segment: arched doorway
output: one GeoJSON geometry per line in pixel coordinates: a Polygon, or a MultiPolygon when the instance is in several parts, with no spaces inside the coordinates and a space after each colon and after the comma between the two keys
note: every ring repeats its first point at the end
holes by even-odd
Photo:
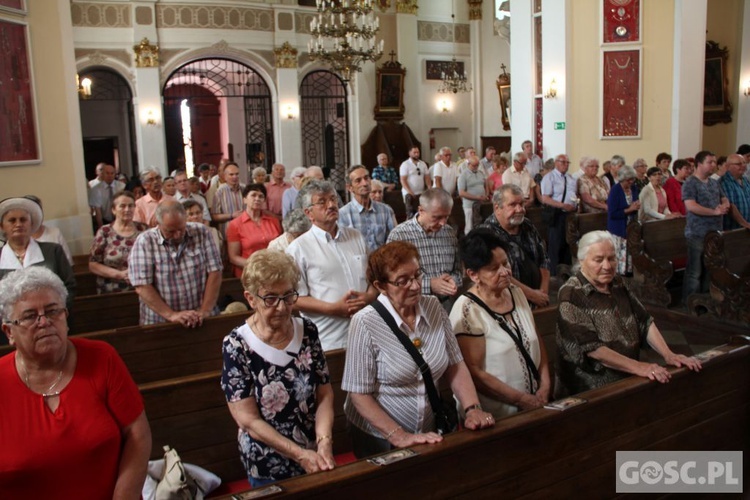
{"type": "Polygon", "coordinates": [[[105,162],[113,165],[120,171],[129,176],[138,171],[132,95],[128,82],[120,75],[111,69],[100,67],[92,67],[81,71],[79,75],[81,81],[85,78],[91,79],[91,95],[86,97],[79,94],[79,105],[83,140],[84,160],[87,178],[92,179],[96,176],[95,168],[98,163],[105,162]]]}
{"type": "Polygon", "coordinates": [[[181,66],[170,75],[164,86],[164,119],[168,161],[170,170],[183,165],[190,173],[193,167],[205,162],[216,164],[224,157],[237,159],[237,153],[243,159],[249,170],[259,165],[268,168],[275,160],[275,152],[272,119],[272,105],[270,89],[261,76],[251,68],[243,64],[229,59],[213,58],[194,61],[181,66]]]}
{"type": "Polygon", "coordinates": [[[348,164],[347,90],[343,81],[332,72],[320,70],[309,73],[302,81],[300,88],[301,108],[300,112],[302,141],[302,153],[307,165],[318,165],[322,167],[327,177],[330,175],[339,183],[343,181],[344,170],[348,164]]]}

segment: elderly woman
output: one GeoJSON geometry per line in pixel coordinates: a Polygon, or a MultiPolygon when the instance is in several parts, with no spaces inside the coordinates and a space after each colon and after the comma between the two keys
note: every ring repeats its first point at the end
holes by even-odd
{"type": "Polygon", "coordinates": [[[641,204],[639,211],[638,217],[641,222],[653,220],[661,220],[667,218],[681,217],[681,213],[673,213],[669,210],[668,205],[667,195],[662,186],[663,171],[658,167],[652,167],[648,170],[647,175],[649,182],[640,192],[639,197],[641,204]]]}
{"type": "Polygon", "coordinates": [[[649,184],[649,181],[647,173],[648,169],[648,164],[643,158],[639,158],[634,161],[632,166],[636,174],[635,183],[640,192],[647,185],[649,184]]]}
{"type": "MultiPolygon", "coordinates": [[[[67,243],[60,230],[56,227],[45,225],[43,219],[39,229],[31,236],[38,242],[44,242],[55,243],[61,246],[71,266],[73,265],[73,259],[67,243]]],[[[33,195],[27,195],[24,197],[37,203],[42,211],[43,213],[43,207],[41,199],[33,195]]]]}
{"type": "Polygon", "coordinates": [[[145,478],[148,459],[151,449],[151,435],[140,394],[121,359],[109,344],[81,338],[68,339],[66,299],[67,291],[61,280],[50,270],[38,266],[13,272],[0,281],[0,308],[3,318],[3,331],[16,350],[0,359],[0,397],[3,409],[0,421],[0,489],[4,498],[36,498],[139,499],[145,478]]]}
{"type": "Polygon", "coordinates": [[[264,185],[259,183],[253,183],[246,186],[242,192],[245,208],[242,214],[231,221],[227,227],[226,237],[229,262],[234,265],[234,275],[241,278],[247,259],[256,251],[267,248],[268,244],[282,233],[281,225],[276,217],[264,212],[266,204],[266,189],[264,185]]]}
{"type": "Polygon", "coordinates": [[[7,241],[0,252],[0,279],[14,270],[27,268],[31,266],[40,266],[48,268],[62,280],[67,290],[67,298],[66,307],[71,308],[76,285],[72,268],[61,246],[55,243],[45,242],[38,242],[31,237],[38,231],[42,223],[43,214],[39,205],[28,198],[9,198],[0,202],[0,236],[7,241]]]}
{"type": "Polygon", "coordinates": [[[269,243],[268,248],[270,250],[285,251],[291,242],[311,228],[311,223],[304,211],[300,209],[295,209],[287,214],[282,223],[284,233],[269,243]]]}
{"type": "Polygon", "coordinates": [[[532,311],[521,289],[511,284],[512,273],[508,258],[508,246],[491,229],[478,228],[471,231],[460,243],[460,252],[467,274],[474,284],[467,292],[456,300],[449,317],[465,360],[474,381],[482,407],[497,419],[523,410],[541,407],[548,402],[551,388],[547,357],[544,345],[537,336],[532,311]]]}
{"type": "Polygon", "coordinates": [[[648,344],[662,356],[667,365],[679,367],[684,366],[695,371],[700,370],[701,364],[697,359],[676,354],[670,350],[652,318],[636,297],[626,286],[624,280],[615,274],[616,261],[615,242],[607,231],[593,231],[584,235],[579,242],[578,257],[581,269],[563,285],[559,292],[559,314],[557,322],[557,339],[558,355],[556,396],[561,397],[596,388],[621,379],[631,374],[664,383],[669,381],[670,373],[666,368],[656,364],[639,361],[640,348],[648,344]]]}
{"type": "Polygon", "coordinates": [[[375,302],[356,313],[351,320],[342,389],[348,392],[344,408],[349,421],[355,456],[360,457],[421,443],[437,443],[443,439],[437,432],[436,411],[429,392],[435,394],[441,378],[445,377],[466,415],[464,426],[473,430],[494,425],[494,417],[482,410],[469,370],[464,362],[447,314],[435,296],[421,296],[422,274],[419,252],[413,244],[397,241],[382,246],[369,256],[366,279],[381,293],[375,302]],[[416,349],[413,354],[406,347],[410,342],[416,349]],[[426,367],[420,377],[420,364],[426,367]],[[426,382],[425,371],[433,383],[426,382]],[[396,331],[386,321],[391,321],[396,331]]]}
{"type": "Polygon", "coordinates": [[[372,201],[383,202],[385,186],[380,180],[374,179],[371,182],[371,187],[370,198],[372,201]]]}
{"type": "Polygon", "coordinates": [[[639,191],[635,183],[636,174],[632,166],[624,165],[617,172],[617,183],[611,189],[607,202],[607,229],[615,238],[617,257],[617,272],[623,276],[633,272],[631,258],[627,251],[626,229],[628,224],[636,218],[640,208],[639,191]]]}
{"type": "Polygon", "coordinates": [[[331,469],[335,466],[332,452],[333,394],[328,369],[315,324],[308,320],[292,316],[292,307],[299,297],[295,288],[301,274],[292,257],[280,252],[262,250],[252,254],[241,275],[245,298],[255,313],[244,323],[226,336],[223,343],[224,362],[221,383],[232,415],[241,430],[238,437],[242,461],[245,466],[250,484],[254,487],[308,472],[331,469]]]}
{"type": "Polygon", "coordinates": [[[93,274],[97,275],[97,294],[119,292],[133,289],[128,280],[128,257],[138,235],[147,229],[145,224],[133,221],[135,206],[135,195],[127,190],[115,194],[112,203],[112,210],[114,217],[114,221],[99,228],[96,234],[90,250],[89,269],[93,274]]]}
{"type": "Polygon", "coordinates": [[[253,183],[260,184],[264,184],[267,180],[267,172],[264,167],[257,167],[252,170],[252,179],[253,183]]]}
{"type": "Polygon", "coordinates": [[[597,176],[599,168],[599,163],[596,158],[584,157],[580,163],[583,174],[578,180],[578,194],[581,201],[584,213],[598,213],[607,211],[607,201],[609,194],[609,189],[603,179],[597,176]]]}

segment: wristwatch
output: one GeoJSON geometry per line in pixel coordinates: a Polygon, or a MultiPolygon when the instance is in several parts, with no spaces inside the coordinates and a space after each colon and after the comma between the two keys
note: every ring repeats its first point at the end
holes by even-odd
{"type": "Polygon", "coordinates": [[[475,410],[482,410],[481,404],[477,403],[464,408],[464,414],[468,414],[470,411],[475,410]]]}

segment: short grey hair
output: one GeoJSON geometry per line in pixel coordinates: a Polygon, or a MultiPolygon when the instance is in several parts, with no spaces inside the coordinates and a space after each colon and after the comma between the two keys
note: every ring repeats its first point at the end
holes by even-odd
{"type": "Polygon", "coordinates": [[[323,175],[325,174],[320,166],[311,166],[306,169],[305,175],[306,177],[310,177],[312,172],[319,172],[323,175]]]}
{"type": "Polygon", "coordinates": [[[632,166],[634,169],[639,167],[642,166],[647,167],[648,165],[646,161],[642,158],[639,158],[634,161],[632,166]]]}
{"type": "Polygon", "coordinates": [[[636,173],[633,167],[628,165],[624,165],[617,171],[617,181],[620,182],[624,180],[629,179],[636,178],[636,173]]]}
{"type": "Polygon", "coordinates": [[[624,165],[625,165],[626,161],[624,157],[620,155],[613,155],[610,161],[611,167],[618,167],[624,165]]]}
{"type": "Polygon", "coordinates": [[[0,282],[0,312],[4,320],[9,320],[14,306],[25,295],[29,293],[44,290],[50,290],[56,294],[60,300],[61,305],[64,307],[68,296],[68,292],[60,278],[53,272],[45,267],[37,266],[32,266],[27,268],[14,271],[6,275],[0,282]]]}
{"type": "Polygon", "coordinates": [[[452,153],[452,151],[450,147],[445,146],[441,148],[440,147],[439,154],[442,155],[443,155],[447,153],[452,153]]]}
{"type": "Polygon", "coordinates": [[[178,215],[183,219],[187,219],[186,209],[181,202],[174,200],[168,200],[160,203],[157,207],[155,213],[155,217],[158,224],[162,224],[165,215],[178,215]]]}
{"type": "Polygon", "coordinates": [[[579,241],[577,257],[579,262],[583,261],[586,257],[589,251],[591,246],[599,243],[605,241],[609,242],[615,250],[617,247],[614,238],[608,231],[600,230],[595,231],[591,231],[583,235],[579,241]]]}
{"type": "Polygon", "coordinates": [[[265,167],[260,166],[253,169],[251,177],[255,178],[257,176],[261,174],[262,174],[267,177],[267,172],[265,168],[265,167]]]}
{"type": "Polygon", "coordinates": [[[424,191],[419,198],[419,204],[423,209],[428,210],[437,204],[442,208],[452,209],[453,205],[453,200],[451,195],[445,190],[438,188],[431,188],[424,191]]]}
{"type": "Polygon", "coordinates": [[[518,185],[509,183],[510,184],[504,184],[493,193],[492,202],[495,205],[503,206],[505,193],[509,191],[514,195],[519,196],[523,196],[524,194],[522,190],[518,185]]]}
{"type": "Polygon", "coordinates": [[[382,191],[384,191],[385,187],[383,183],[380,180],[376,179],[372,179],[371,182],[371,189],[378,189],[382,191]]]}
{"type": "Polygon", "coordinates": [[[353,172],[360,169],[365,169],[368,173],[369,175],[369,171],[366,166],[359,164],[358,165],[354,165],[349,168],[346,173],[345,180],[345,184],[348,186],[352,185],[351,184],[351,177],[350,177],[353,172]]]}
{"type": "Polygon", "coordinates": [[[296,209],[289,212],[283,220],[282,225],[285,232],[293,234],[302,234],[311,228],[311,222],[302,209],[296,209]]]}
{"type": "Polygon", "coordinates": [[[300,177],[304,177],[307,169],[306,167],[299,166],[297,167],[296,167],[291,171],[290,176],[291,178],[300,177]]]}
{"type": "Polygon", "coordinates": [[[522,158],[526,158],[528,160],[527,156],[526,155],[523,151],[522,151],[515,153],[513,156],[513,162],[520,162],[522,158]]]}
{"type": "Polygon", "coordinates": [[[156,174],[157,176],[161,176],[161,173],[156,169],[152,167],[149,168],[139,173],[139,178],[141,182],[145,182],[150,174],[156,174]]]}
{"type": "Polygon", "coordinates": [[[332,184],[328,181],[310,180],[300,191],[298,194],[298,199],[301,200],[301,208],[306,209],[312,206],[312,198],[314,195],[329,194],[335,194],[336,192],[332,184]]]}

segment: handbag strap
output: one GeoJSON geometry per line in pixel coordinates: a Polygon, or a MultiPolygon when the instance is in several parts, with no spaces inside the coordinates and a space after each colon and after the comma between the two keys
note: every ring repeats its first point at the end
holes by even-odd
{"type": "MultiPolygon", "coordinates": [[[[530,355],[523,344],[521,338],[520,329],[517,335],[513,333],[502,317],[497,313],[491,309],[477,296],[471,292],[466,292],[463,294],[473,301],[487,312],[491,317],[495,319],[498,324],[513,340],[524,359],[527,369],[527,370],[538,384],[540,380],[540,375],[538,370],[530,355]]],[[[532,390],[533,388],[533,384],[531,384],[532,390]]]]}
{"type": "Polygon", "coordinates": [[[433,411],[436,415],[441,409],[441,401],[432,377],[431,371],[424,359],[408,337],[397,325],[393,317],[379,300],[376,299],[370,304],[379,314],[391,329],[396,337],[402,344],[406,350],[412,357],[417,365],[423,377],[427,394],[433,411]]]}

